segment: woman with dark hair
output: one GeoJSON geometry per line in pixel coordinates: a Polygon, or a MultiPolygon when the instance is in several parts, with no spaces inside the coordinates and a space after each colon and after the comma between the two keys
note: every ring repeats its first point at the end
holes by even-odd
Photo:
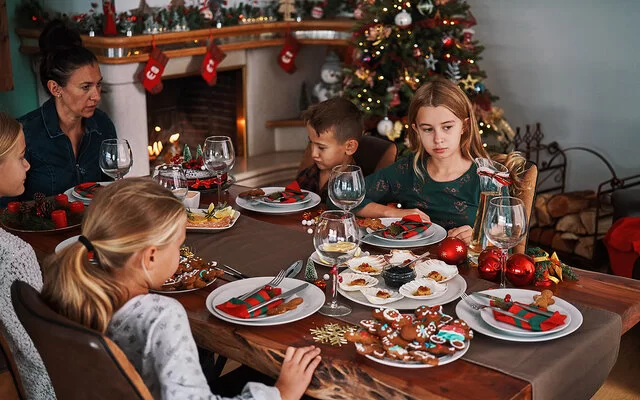
{"type": "Polygon", "coordinates": [[[94,54],[82,46],[80,35],[75,31],[70,30],[62,21],[56,20],[47,25],[40,36],[39,43],[41,53],[40,78],[42,85],[51,96],[40,108],[29,113],[19,119],[23,127],[27,146],[26,159],[32,165],[25,183],[24,199],[30,200],[36,192],[41,192],[48,196],[58,194],[78,184],[85,182],[107,180],[99,168],[98,159],[102,140],[116,138],[115,128],[109,117],[97,107],[101,97],[102,76],[98,62],[94,54]]]}

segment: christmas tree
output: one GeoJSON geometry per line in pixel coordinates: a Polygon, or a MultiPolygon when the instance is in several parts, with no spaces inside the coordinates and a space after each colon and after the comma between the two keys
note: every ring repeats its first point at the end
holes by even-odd
{"type": "Polygon", "coordinates": [[[473,40],[474,31],[470,28],[477,23],[466,2],[454,0],[417,0],[413,2],[405,0],[364,0],[354,15],[360,20],[355,29],[353,45],[355,49],[353,61],[346,71],[345,96],[361,108],[371,119],[384,121],[378,124],[378,133],[398,142],[402,150],[408,127],[406,118],[410,101],[416,89],[424,82],[439,77],[444,77],[458,83],[474,104],[485,146],[490,151],[505,152],[514,133],[502,117],[503,111],[490,103],[496,99],[482,82],[487,77],[478,64],[483,47],[473,40]]]}

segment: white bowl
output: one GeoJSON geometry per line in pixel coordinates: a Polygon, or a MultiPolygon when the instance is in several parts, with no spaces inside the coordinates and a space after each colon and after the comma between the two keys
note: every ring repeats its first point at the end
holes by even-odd
{"type": "Polygon", "coordinates": [[[427,276],[430,272],[435,271],[439,273],[444,279],[437,282],[443,283],[455,277],[459,272],[457,266],[449,265],[442,261],[434,259],[430,259],[416,263],[414,267],[416,274],[416,279],[425,278],[432,279],[427,276]]]}
{"type": "Polygon", "coordinates": [[[364,288],[372,287],[378,284],[379,280],[372,276],[363,274],[347,272],[344,272],[339,275],[342,279],[342,282],[339,282],[339,285],[342,290],[349,291],[356,291],[360,290],[364,288]],[[357,279],[362,279],[366,282],[362,285],[350,285],[349,283],[357,279]]]}
{"type": "Polygon", "coordinates": [[[447,288],[447,284],[439,283],[431,279],[421,278],[422,279],[417,279],[407,283],[401,286],[399,290],[400,294],[406,297],[418,300],[428,299],[432,299],[441,296],[446,292],[447,288]],[[426,296],[418,296],[413,294],[422,286],[425,286],[431,289],[431,294],[426,296]]]}
{"type": "Polygon", "coordinates": [[[389,265],[384,256],[380,255],[370,255],[366,256],[353,258],[346,262],[347,266],[353,271],[360,274],[371,275],[373,276],[381,274],[384,268],[389,265]],[[374,270],[370,272],[359,270],[360,266],[365,263],[370,265],[374,270]]]}
{"type": "Polygon", "coordinates": [[[376,287],[371,287],[367,288],[360,289],[361,292],[366,298],[369,302],[373,304],[380,305],[391,303],[399,300],[403,298],[401,294],[395,291],[389,289],[385,289],[376,287]],[[375,295],[380,291],[390,293],[392,297],[386,298],[380,298],[375,295]]]}

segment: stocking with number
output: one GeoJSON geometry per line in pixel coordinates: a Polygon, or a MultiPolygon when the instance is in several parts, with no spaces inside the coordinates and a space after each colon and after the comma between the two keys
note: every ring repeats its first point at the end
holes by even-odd
{"type": "Polygon", "coordinates": [[[285,71],[291,74],[295,72],[296,68],[295,63],[295,59],[299,51],[300,46],[298,41],[288,32],[285,37],[285,43],[279,54],[278,58],[278,62],[281,68],[285,71]]]}
{"type": "Polygon", "coordinates": [[[210,86],[214,86],[217,81],[217,68],[219,64],[223,61],[226,55],[216,44],[212,42],[208,49],[206,53],[203,61],[200,68],[201,75],[206,82],[210,86]]]}
{"type": "Polygon", "coordinates": [[[138,74],[138,79],[146,90],[153,94],[156,94],[162,91],[163,86],[161,78],[168,60],[167,56],[158,48],[154,47],[145,66],[138,74]]]}

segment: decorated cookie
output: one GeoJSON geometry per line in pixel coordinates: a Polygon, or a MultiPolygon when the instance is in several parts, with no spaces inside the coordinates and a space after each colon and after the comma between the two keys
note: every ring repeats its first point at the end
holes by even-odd
{"type": "Polygon", "coordinates": [[[412,357],[414,361],[419,362],[424,364],[428,364],[433,366],[437,366],[439,362],[439,359],[426,351],[417,350],[415,351],[411,351],[409,352],[412,357]]]}
{"type": "Polygon", "coordinates": [[[553,292],[547,289],[542,291],[539,295],[534,295],[533,297],[534,301],[533,305],[541,308],[545,310],[546,310],[548,306],[553,304],[556,302],[553,298],[553,292]]]}
{"type": "Polygon", "coordinates": [[[428,325],[422,322],[418,322],[413,324],[404,326],[400,329],[400,334],[402,338],[409,341],[413,341],[424,342],[428,340],[430,336],[434,334],[437,330],[437,326],[432,321],[428,325]]]}
{"type": "Polygon", "coordinates": [[[397,360],[404,361],[408,361],[412,359],[412,357],[406,349],[407,348],[397,345],[391,347],[386,350],[387,355],[391,358],[397,360]]]}
{"type": "Polygon", "coordinates": [[[358,330],[356,331],[351,331],[344,334],[345,339],[350,342],[364,344],[369,345],[375,343],[379,343],[380,339],[376,336],[366,331],[362,330],[358,330]]]}
{"type": "Polygon", "coordinates": [[[363,328],[367,330],[368,332],[373,334],[377,333],[378,329],[380,328],[381,324],[379,321],[375,320],[361,320],[359,324],[363,328]]]}

